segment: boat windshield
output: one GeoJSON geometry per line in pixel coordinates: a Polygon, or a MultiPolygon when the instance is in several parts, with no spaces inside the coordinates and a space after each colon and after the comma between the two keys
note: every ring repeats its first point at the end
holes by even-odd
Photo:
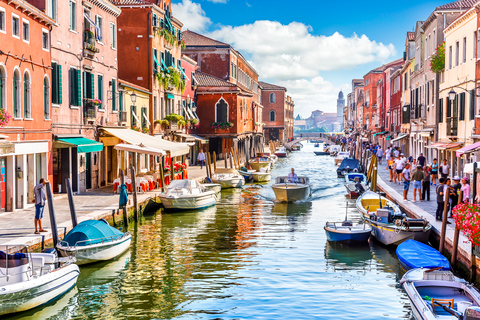
{"type": "MultiPolygon", "coordinates": [[[[287,183],[289,183],[288,178],[287,176],[276,177],[276,184],[287,183]]],[[[308,178],[306,177],[300,177],[299,175],[297,184],[308,184],[308,178]]]]}
{"type": "Polygon", "coordinates": [[[168,189],[180,189],[184,188],[187,189],[198,188],[200,187],[199,183],[195,180],[173,180],[168,187],[168,189]]]}

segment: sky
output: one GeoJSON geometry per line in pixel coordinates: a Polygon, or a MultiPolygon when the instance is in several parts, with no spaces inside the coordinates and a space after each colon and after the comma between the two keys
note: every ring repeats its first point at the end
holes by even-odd
{"type": "Polygon", "coordinates": [[[326,112],[336,112],[336,105],[339,91],[342,90],[346,96],[351,90],[351,79],[360,78],[370,70],[403,56],[406,32],[414,31],[415,21],[425,21],[435,8],[449,1],[415,1],[411,0],[397,1],[354,1],[350,0],[336,1],[311,0],[295,1],[273,0],[172,0],[172,14],[185,24],[183,30],[191,30],[230,44],[246,58],[259,74],[259,80],[287,87],[287,94],[291,95],[295,103],[295,114],[307,118],[313,110],[319,109],[326,112]]]}

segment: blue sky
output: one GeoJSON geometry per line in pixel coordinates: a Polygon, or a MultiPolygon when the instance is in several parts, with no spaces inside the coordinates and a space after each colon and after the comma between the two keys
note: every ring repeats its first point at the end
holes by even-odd
{"type": "Polygon", "coordinates": [[[435,7],[447,3],[440,1],[427,1],[421,2],[409,0],[401,1],[323,1],[239,0],[182,0],[173,2],[173,15],[179,17],[188,29],[199,32],[231,44],[245,56],[255,67],[260,74],[260,79],[285,86],[296,102],[296,112],[306,117],[313,109],[319,109],[334,113],[338,91],[349,92],[351,79],[361,77],[370,70],[387,62],[401,57],[404,50],[406,31],[413,31],[416,20],[426,20],[435,7]]]}

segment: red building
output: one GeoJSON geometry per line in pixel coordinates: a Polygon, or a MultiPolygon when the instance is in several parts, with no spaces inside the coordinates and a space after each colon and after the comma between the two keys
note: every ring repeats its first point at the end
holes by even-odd
{"type": "Polygon", "coordinates": [[[265,124],[264,128],[265,141],[284,141],[287,139],[287,135],[285,134],[287,122],[286,116],[287,108],[286,94],[287,88],[260,81],[259,86],[261,90],[261,102],[263,106],[263,119],[265,124]]]}
{"type": "Polygon", "coordinates": [[[41,178],[52,179],[52,141],[51,100],[50,89],[52,81],[51,68],[50,33],[51,28],[55,28],[55,22],[41,11],[27,2],[20,0],[0,0],[0,107],[13,117],[6,126],[0,128],[0,211],[12,211],[32,205],[34,187],[41,178]]]}
{"type": "Polygon", "coordinates": [[[377,86],[379,80],[383,79],[383,68],[381,67],[373,70],[367,73],[364,77],[364,112],[364,130],[372,134],[377,132],[375,125],[377,123],[375,119],[378,115],[377,94],[377,86]]]}
{"type": "Polygon", "coordinates": [[[402,68],[399,68],[391,74],[390,79],[391,84],[390,107],[387,111],[387,120],[386,124],[390,135],[398,134],[400,131],[401,123],[402,101],[402,68]]]}

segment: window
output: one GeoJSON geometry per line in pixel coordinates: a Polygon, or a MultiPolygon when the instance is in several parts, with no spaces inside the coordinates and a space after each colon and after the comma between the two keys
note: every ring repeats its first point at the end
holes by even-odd
{"type": "Polygon", "coordinates": [[[276,121],[276,112],[273,110],[272,109],[269,113],[269,121],[273,122],[276,121]]]}
{"type": "Polygon", "coordinates": [[[48,5],[47,12],[48,16],[52,18],[53,20],[57,20],[57,0],[48,0],[48,5]]]}
{"type": "Polygon", "coordinates": [[[131,127],[137,126],[136,115],[136,106],[132,105],[131,106],[131,127]]]}
{"type": "Polygon", "coordinates": [[[69,102],[71,106],[75,106],[77,107],[81,106],[82,97],[81,78],[81,72],[78,70],[74,68],[70,68],[69,75],[69,102]]]}
{"type": "Polygon", "coordinates": [[[459,111],[459,120],[461,121],[465,120],[465,94],[463,91],[461,94],[460,92],[459,111]]]}
{"type": "Polygon", "coordinates": [[[154,56],[153,63],[153,72],[154,74],[158,72],[157,66],[158,58],[158,53],[157,49],[153,48],[153,58],[154,56]]]}
{"type": "Polygon", "coordinates": [[[465,36],[463,39],[463,63],[466,63],[467,57],[466,59],[467,51],[467,39],[465,36]]]}
{"type": "Polygon", "coordinates": [[[432,54],[435,54],[436,46],[436,41],[435,34],[436,34],[435,30],[433,30],[432,43],[432,54]]]}
{"type": "Polygon", "coordinates": [[[407,71],[404,75],[404,91],[408,90],[407,89],[408,81],[407,75],[408,77],[408,75],[407,71]]]}
{"type": "Polygon", "coordinates": [[[31,89],[31,82],[29,73],[26,71],[24,74],[23,96],[24,108],[24,118],[29,119],[31,118],[31,93],[30,95],[31,89]]]}
{"type": "Polygon", "coordinates": [[[115,24],[111,23],[110,24],[110,33],[111,47],[112,49],[116,49],[116,35],[115,24]]]}
{"type": "Polygon", "coordinates": [[[13,96],[12,94],[13,102],[13,117],[16,118],[20,118],[21,116],[21,96],[20,92],[21,88],[21,83],[19,70],[18,69],[14,71],[13,80],[13,96]]]}
{"type": "Polygon", "coordinates": [[[18,16],[12,15],[12,35],[17,38],[20,38],[20,20],[18,16]]]}
{"type": "Polygon", "coordinates": [[[50,87],[49,83],[48,78],[46,75],[44,78],[43,94],[44,112],[44,119],[49,120],[50,118],[50,87]]]}
{"type": "Polygon", "coordinates": [[[453,55],[453,51],[452,46],[449,46],[449,69],[452,69],[452,63],[453,55]]]}
{"type": "Polygon", "coordinates": [[[30,33],[29,22],[27,20],[23,20],[23,41],[28,42],[30,41],[30,33]]]}
{"type": "Polygon", "coordinates": [[[477,49],[476,56],[478,58],[480,58],[480,35],[480,31],[477,31],[477,43],[476,48],[479,49],[478,51],[477,49]]]}
{"type": "Polygon", "coordinates": [[[62,104],[62,66],[55,62],[52,62],[52,103],[55,104],[62,104]]]}
{"type": "Polygon", "coordinates": [[[69,26],[70,30],[75,31],[76,31],[77,27],[76,29],[77,22],[76,24],[76,2],[71,0],[69,3],[69,26]]]}
{"type": "Polygon", "coordinates": [[[469,113],[469,120],[474,120],[475,116],[475,105],[474,100],[475,94],[475,90],[470,90],[469,93],[470,93],[469,98],[470,96],[469,113]]]}
{"type": "Polygon", "coordinates": [[[141,110],[141,114],[142,112],[141,116],[142,128],[147,128],[147,117],[146,119],[147,113],[147,109],[146,107],[142,107],[141,110]]]}
{"type": "Polygon", "coordinates": [[[6,14],[5,9],[4,9],[0,7],[0,32],[6,33],[6,14]]]}
{"type": "Polygon", "coordinates": [[[439,99],[439,122],[442,123],[443,121],[443,113],[444,115],[443,108],[443,103],[444,99],[442,98],[443,99],[439,99]]]}
{"type": "Polygon", "coordinates": [[[216,122],[228,122],[228,105],[224,99],[222,98],[217,102],[215,110],[216,112],[216,118],[215,116],[216,122]]]}
{"type": "Polygon", "coordinates": [[[459,64],[459,59],[460,51],[459,53],[460,47],[458,40],[456,43],[455,61],[455,66],[458,66],[459,64]]]}
{"type": "Polygon", "coordinates": [[[98,75],[97,84],[98,88],[97,89],[98,94],[97,98],[101,101],[101,103],[98,108],[103,110],[105,107],[104,99],[103,94],[103,77],[102,75],[98,75]]]}
{"type": "Polygon", "coordinates": [[[124,91],[119,91],[119,111],[124,111],[124,93],[125,95],[124,91]]]}
{"type": "Polygon", "coordinates": [[[49,35],[48,30],[44,29],[42,29],[42,48],[47,51],[49,50],[49,35]]]}
{"type": "Polygon", "coordinates": [[[116,79],[112,79],[112,111],[116,111],[117,109],[116,102],[117,88],[117,84],[116,79]]]}
{"type": "Polygon", "coordinates": [[[275,93],[270,93],[270,95],[269,99],[270,103],[275,103],[276,101],[276,97],[275,93]]]}
{"type": "Polygon", "coordinates": [[[6,71],[5,67],[1,66],[0,67],[0,109],[5,109],[6,107],[6,100],[5,102],[6,94],[6,71]]]}
{"type": "Polygon", "coordinates": [[[95,22],[98,28],[99,33],[98,36],[98,40],[99,42],[103,42],[103,20],[101,16],[97,15],[96,16],[96,20],[95,22]]]}

